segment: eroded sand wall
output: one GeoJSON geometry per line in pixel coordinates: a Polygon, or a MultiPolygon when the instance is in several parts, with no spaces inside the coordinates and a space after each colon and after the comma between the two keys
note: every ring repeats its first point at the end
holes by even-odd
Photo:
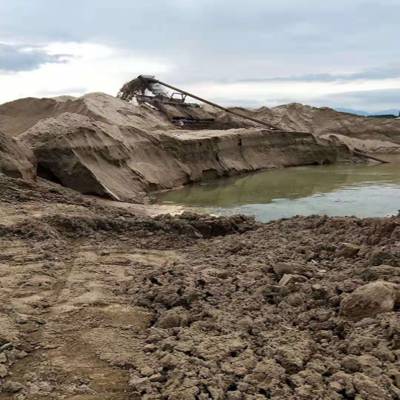
{"type": "Polygon", "coordinates": [[[328,163],[334,162],[339,158],[351,158],[346,146],[320,141],[311,134],[285,131],[271,132],[257,127],[217,130],[185,131],[170,124],[163,115],[154,110],[133,105],[102,93],[93,93],[80,98],[36,99],[23,99],[0,107],[0,115],[6,116],[1,122],[18,140],[32,149],[37,159],[39,175],[84,193],[100,195],[123,201],[144,202],[149,191],[174,188],[191,182],[268,168],[328,163]]]}
{"type": "Polygon", "coordinates": [[[134,127],[112,125],[91,119],[82,115],[65,113],[55,118],[43,120],[20,136],[21,141],[33,149],[41,169],[48,171],[64,185],[85,193],[107,196],[117,200],[143,202],[147,193],[152,190],[168,189],[204,179],[237,174],[267,168],[314,164],[331,163],[336,161],[339,155],[351,155],[332,145],[320,145],[311,134],[288,132],[271,132],[261,129],[255,128],[220,131],[157,131],[150,133],[134,127]]]}

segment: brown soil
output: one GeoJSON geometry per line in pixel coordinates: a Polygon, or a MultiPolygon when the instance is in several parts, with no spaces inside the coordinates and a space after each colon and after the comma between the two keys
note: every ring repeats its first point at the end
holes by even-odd
{"type": "Polygon", "coordinates": [[[339,399],[376,400],[400,398],[400,317],[399,313],[400,253],[400,218],[375,219],[300,217],[260,225],[245,217],[215,218],[185,214],[179,217],[164,216],[153,218],[132,214],[129,210],[100,205],[69,190],[43,184],[34,185],[0,175],[0,395],[0,399],[58,399],[91,400],[155,399],[184,400],[229,399],[339,399]]]}

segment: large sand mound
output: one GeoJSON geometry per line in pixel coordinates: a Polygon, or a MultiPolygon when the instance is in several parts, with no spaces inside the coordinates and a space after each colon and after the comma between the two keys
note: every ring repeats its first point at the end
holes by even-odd
{"type": "Polygon", "coordinates": [[[82,192],[108,196],[114,199],[128,201],[143,201],[146,192],[155,189],[168,189],[205,178],[236,174],[271,167],[328,163],[335,162],[340,156],[349,157],[349,152],[336,146],[319,144],[311,134],[288,132],[270,132],[257,128],[245,128],[229,130],[194,131],[172,130],[168,122],[155,111],[129,104],[104,94],[92,94],[72,101],[78,107],[72,112],[67,112],[41,120],[18,137],[33,149],[39,164],[39,174],[82,192]]]}
{"type": "Polygon", "coordinates": [[[68,97],[45,98],[41,99],[35,98],[26,98],[7,103],[0,105],[0,129],[13,136],[17,136],[30,128],[41,120],[48,118],[55,117],[64,113],[74,113],[86,116],[96,120],[121,125],[133,125],[139,128],[146,129],[169,129],[174,128],[163,115],[157,111],[149,109],[145,107],[140,107],[101,93],[91,93],[78,98],[68,97]]]}

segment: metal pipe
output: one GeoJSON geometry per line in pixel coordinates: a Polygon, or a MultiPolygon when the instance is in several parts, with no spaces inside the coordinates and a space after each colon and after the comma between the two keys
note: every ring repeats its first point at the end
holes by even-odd
{"type": "Polygon", "coordinates": [[[207,100],[200,97],[178,88],[163,82],[156,79],[151,79],[151,81],[158,83],[164,86],[198,100],[206,104],[210,105],[214,107],[222,110],[226,112],[237,116],[254,122],[265,126],[269,129],[272,130],[280,130],[277,127],[255,118],[250,117],[245,115],[228,109],[213,102],[207,100]]]}
{"type": "Polygon", "coordinates": [[[389,161],[384,160],[374,156],[372,156],[368,154],[364,153],[364,152],[357,149],[354,149],[352,150],[355,155],[369,159],[382,163],[389,163],[389,161]]]}

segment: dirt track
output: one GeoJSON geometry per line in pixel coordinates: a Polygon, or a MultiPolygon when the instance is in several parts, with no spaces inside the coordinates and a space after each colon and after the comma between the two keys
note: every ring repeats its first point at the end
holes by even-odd
{"type": "Polygon", "coordinates": [[[243,218],[219,219],[192,216],[148,218],[132,215],[126,210],[100,206],[68,190],[31,185],[0,176],[0,300],[0,359],[1,399],[72,399],[76,400],[163,399],[201,400],[206,399],[400,399],[400,318],[398,310],[400,274],[400,218],[370,219],[312,217],[284,220],[262,225],[243,218]],[[382,310],[379,296],[370,304],[353,303],[357,309],[342,306],[356,289],[377,280],[385,280],[395,296],[391,307],[382,310]]]}

